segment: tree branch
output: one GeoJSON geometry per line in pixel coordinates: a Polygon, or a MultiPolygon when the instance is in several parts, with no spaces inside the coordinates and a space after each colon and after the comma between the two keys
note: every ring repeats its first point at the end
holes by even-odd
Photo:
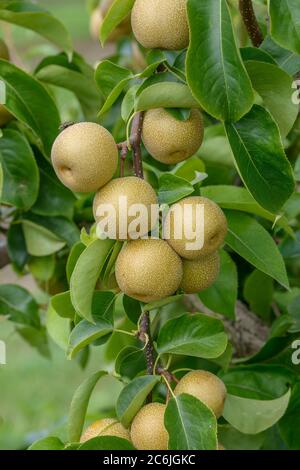
{"type": "Polygon", "coordinates": [[[135,173],[136,176],[143,179],[144,175],[143,176],[142,155],[141,147],[142,135],[142,131],[144,116],[144,112],[140,112],[135,115],[132,124],[130,139],[130,144],[132,148],[135,173]]]}
{"type": "Polygon", "coordinates": [[[250,38],[254,47],[258,47],[262,44],[263,40],[263,35],[262,33],[256,17],[252,2],[252,0],[239,0],[239,6],[242,17],[250,38]]]}

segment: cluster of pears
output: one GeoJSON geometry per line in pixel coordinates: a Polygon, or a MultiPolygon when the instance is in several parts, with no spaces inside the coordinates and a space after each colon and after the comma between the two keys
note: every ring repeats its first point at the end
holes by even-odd
{"type": "MultiPolygon", "coordinates": [[[[227,230],[226,218],[221,210],[215,203],[204,197],[192,197],[186,198],[171,207],[166,219],[170,228],[169,237],[165,240],[143,237],[153,230],[158,221],[152,216],[151,206],[159,205],[156,193],[147,181],[133,176],[112,179],[118,167],[118,155],[117,146],[111,134],[104,128],[96,123],[82,122],[70,126],[63,130],[54,143],[51,156],[54,168],[60,180],[74,192],[96,192],[94,203],[94,219],[99,222],[97,215],[99,207],[108,204],[114,207],[116,214],[116,239],[121,239],[128,242],[118,256],[115,273],[118,285],[122,292],[131,297],[146,303],[159,300],[172,295],[180,288],[186,293],[195,293],[208,288],[217,279],[220,263],[218,249],[223,244],[227,230]],[[183,235],[179,241],[175,236],[178,228],[175,222],[176,212],[187,204],[192,208],[189,223],[195,233],[195,238],[199,237],[196,230],[203,229],[197,222],[197,205],[204,206],[204,245],[201,250],[186,248],[193,240],[186,239],[182,230],[183,235]],[[134,224],[134,217],[120,210],[120,197],[126,198],[128,207],[141,203],[146,209],[146,218],[141,225],[147,229],[142,234],[134,224]],[[118,237],[120,225],[127,228],[124,238],[118,237]],[[139,239],[134,238],[138,231],[139,239]]],[[[198,111],[190,116],[189,121],[178,121],[164,110],[151,110],[146,113],[143,134],[144,143],[153,157],[161,161],[176,162],[190,157],[203,141],[198,111]]]]}
{"type": "MultiPolygon", "coordinates": [[[[137,450],[168,450],[169,435],[165,427],[164,420],[166,405],[155,402],[143,406],[133,419],[130,430],[126,428],[116,420],[112,419],[105,419],[97,421],[87,428],[80,441],[85,442],[90,439],[101,436],[114,436],[129,440],[131,441],[137,450]]],[[[222,416],[226,397],[226,389],[224,383],[215,375],[209,372],[202,370],[188,372],[178,383],[174,391],[175,397],[184,394],[188,394],[198,399],[208,406],[215,415],[217,419],[222,416]]],[[[219,445],[219,450],[223,447],[219,445]]]]}

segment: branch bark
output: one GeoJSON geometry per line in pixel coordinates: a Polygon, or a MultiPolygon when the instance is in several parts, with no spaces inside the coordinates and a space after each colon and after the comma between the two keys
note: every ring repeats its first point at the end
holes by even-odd
{"type": "Polygon", "coordinates": [[[263,35],[257,20],[253,6],[252,0],[239,0],[239,6],[242,17],[250,38],[254,47],[260,47],[263,41],[263,35]]]}
{"type": "Polygon", "coordinates": [[[142,130],[144,118],[144,112],[138,112],[133,119],[130,138],[130,144],[132,148],[135,173],[136,176],[143,179],[144,178],[142,162],[142,152],[141,148],[142,136],[142,130]]]}

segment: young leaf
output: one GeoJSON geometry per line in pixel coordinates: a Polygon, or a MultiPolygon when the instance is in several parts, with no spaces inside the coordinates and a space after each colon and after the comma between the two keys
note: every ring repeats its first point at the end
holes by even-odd
{"type": "Polygon", "coordinates": [[[191,35],[191,39],[186,62],[188,84],[197,100],[207,113],[218,119],[230,122],[238,120],[249,111],[254,102],[254,95],[250,81],[236,45],[229,9],[226,0],[216,0],[212,1],[202,0],[188,0],[188,12],[191,35]]]}
{"type": "Polygon", "coordinates": [[[217,312],[233,320],[235,319],[235,313],[238,290],[238,275],[236,266],[228,253],[223,250],[221,252],[221,264],[220,273],[214,285],[202,292],[198,294],[201,300],[205,306],[215,312],[217,312]]]}
{"type": "Polygon", "coordinates": [[[79,258],[82,253],[85,249],[86,248],[84,244],[80,242],[77,242],[71,249],[67,262],[66,269],[67,279],[69,283],[74,269],[79,258]]]}
{"type": "Polygon", "coordinates": [[[79,442],[82,432],[86,413],[90,397],[97,383],[107,372],[100,371],[87,378],[77,389],[73,397],[70,408],[68,424],[68,433],[70,442],[79,442]]]}
{"type": "Polygon", "coordinates": [[[193,396],[184,394],[177,397],[173,397],[168,403],[165,414],[165,426],[169,434],[169,450],[217,450],[217,424],[215,416],[209,408],[193,396]]]}
{"type": "Polygon", "coordinates": [[[47,256],[57,252],[62,249],[66,245],[65,241],[58,237],[52,232],[47,229],[28,220],[23,220],[22,224],[26,245],[27,250],[30,255],[39,257],[40,256],[47,256]]]}
{"type": "Polygon", "coordinates": [[[48,156],[50,153],[53,142],[57,135],[60,124],[60,117],[56,106],[52,98],[41,84],[31,76],[14,65],[4,60],[0,60],[0,79],[6,84],[6,101],[5,105],[10,112],[18,119],[32,130],[36,136],[40,139],[43,145],[43,149],[48,156]]]}
{"type": "Polygon", "coordinates": [[[129,427],[131,422],[139,410],[142,406],[147,397],[154,387],[160,380],[160,376],[149,375],[135,378],[129,384],[125,386],[120,395],[117,402],[116,408],[116,412],[119,420],[125,427],[129,427]]]}
{"type": "Polygon", "coordinates": [[[272,277],[285,288],[289,288],[289,282],[284,262],[282,257],[274,241],[267,231],[253,218],[240,212],[230,211],[225,211],[228,223],[228,233],[226,241],[229,246],[242,257],[259,270],[272,277]]]}
{"type": "Polygon", "coordinates": [[[100,35],[100,40],[103,46],[104,45],[109,36],[112,32],[126,17],[130,12],[133,6],[135,0],[114,0],[112,5],[106,15],[101,26],[100,35]]]}
{"type": "Polygon", "coordinates": [[[269,11],[271,23],[271,35],[275,41],[283,47],[292,51],[300,55],[300,5],[298,0],[269,0],[269,11]]]}
{"type": "Polygon", "coordinates": [[[185,314],[177,318],[169,320],[161,329],[157,341],[157,349],[160,354],[166,353],[199,357],[209,359],[219,357],[226,349],[228,339],[221,321],[202,314],[185,314]]]}
{"type": "Polygon", "coordinates": [[[96,284],[106,260],[115,242],[110,240],[99,240],[97,239],[90,244],[82,253],[79,258],[72,274],[70,283],[71,299],[77,313],[88,321],[93,322],[92,311],[92,304],[93,294],[96,284]]]}
{"type": "Polygon", "coordinates": [[[259,204],[267,210],[273,213],[277,213],[293,193],[295,185],[292,168],[284,152],[278,128],[271,115],[262,107],[255,105],[249,113],[238,122],[225,125],[229,141],[233,151],[237,168],[246,187],[259,204]],[[272,197],[269,196],[272,191],[272,197]]]}
{"type": "Polygon", "coordinates": [[[38,196],[39,182],[39,172],[31,147],[23,135],[13,130],[8,129],[4,129],[3,134],[0,140],[0,161],[3,172],[3,189],[0,198],[3,203],[11,205],[23,210],[28,210],[35,202],[38,196]]]}
{"type": "Polygon", "coordinates": [[[226,420],[234,427],[241,432],[247,434],[257,434],[269,428],[279,421],[287,410],[288,405],[291,395],[291,389],[281,397],[273,400],[260,400],[250,399],[228,394],[226,400],[223,415],[226,420]]]}
{"type": "Polygon", "coordinates": [[[12,2],[6,2],[5,7],[0,9],[0,19],[7,22],[32,30],[48,40],[61,49],[67,52],[70,56],[72,53],[72,40],[70,35],[62,23],[48,12],[39,6],[30,2],[18,1],[14,1],[12,2]]]}
{"type": "Polygon", "coordinates": [[[192,95],[188,87],[182,83],[168,82],[162,82],[147,87],[140,93],[136,99],[135,108],[135,112],[162,107],[165,108],[198,108],[199,105],[192,95]]]}
{"type": "Polygon", "coordinates": [[[113,327],[111,323],[104,319],[98,318],[94,323],[84,320],[80,321],[75,327],[72,331],[70,336],[68,348],[68,358],[72,360],[77,353],[88,345],[97,340],[101,338],[107,337],[107,340],[109,334],[113,332],[113,327]]]}
{"type": "Polygon", "coordinates": [[[109,451],[120,450],[130,451],[135,450],[134,446],[130,442],[125,439],[119,437],[111,436],[99,436],[101,437],[96,437],[86,442],[79,446],[78,450],[88,450],[109,451]]]}
{"type": "Polygon", "coordinates": [[[192,184],[186,180],[180,177],[174,175],[170,173],[165,173],[160,177],[159,181],[159,185],[158,196],[160,204],[172,204],[193,193],[194,192],[194,188],[192,184]]]}
{"type": "Polygon", "coordinates": [[[299,106],[292,101],[291,96],[291,91],[293,82],[293,78],[276,65],[252,60],[245,62],[246,68],[252,82],[253,87],[262,98],[266,107],[269,111],[278,125],[282,136],[285,137],[293,127],[298,114],[298,110],[299,106]]]}
{"type": "Polygon", "coordinates": [[[48,309],[46,317],[46,324],[47,332],[51,338],[62,350],[66,352],[68,348],[69,339],[71,328],[71,321],[69,318],[60,316],[51,303],[50,302],[48,309]]]}

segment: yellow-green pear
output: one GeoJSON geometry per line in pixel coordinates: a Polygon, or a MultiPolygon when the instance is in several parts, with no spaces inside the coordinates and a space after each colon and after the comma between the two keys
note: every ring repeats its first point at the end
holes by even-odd
{"type": "Polygon", "coordinates": [[[187,12],[187,0],[136,0],[132,9],[131,22],[133,32],[138,42],[145,48],[152,49],[156,48],[170,50],[180,50],[186,48],[189,43],[189,30],[187,12]]]}
{"type": "Polygon", "coordinates": [[[216,203],[204,197],[194,196],[184,199],[173,205],[170,209],[164,221],[164,237],[172,248],[184,259],[195,260],[209,255],[217,251],[223,245],[227,232],[227,221],[223,212],[216,203]]]}
{"type": "Polygon", "coordinates": [[[106,419],[99,420],[90,425],[85,431],[80,440],[81,444],[93,438],[103,436],[112,436],[122,438],[130,441],[130,434],[128,430],[124,428],[122,424],[116,420],[109,418],[104,418],[106,419]]]}
{"type": "Polygon", "coordinates": [[[182,282],[180,286],[186,294],[191,294],[200,292],[208,288],[213,285],[217,278],[219,274],[220,270],[220,257],[218,252],[212,254],[202,258],[198,260],[183,260],[183,277],[182,282]]]}
{"type": "Polygon", "coordinates": [[[141,408],[133,420],[131,428],[131,439],[133,444],[137,450],[168,450],[168,446],[169,436],[164,424],[164,417],[166,406],[159,403],[150,403],[141,408]]]}
{"type": "Polygon", "coordinates": [[[179,120],[174,117],[163,108],[159,108],[146,111],[143,126],[143,142],[150,155],[155,159],[165,164],[176,164],[185,160],[194,155],[202,144],[203,138],[203,120],[200,111],[196,109],[191,110],[190,117],[186,120],[179,120]]]}
{"type": "Polygon", "coordinates": [[[140,238],[155,228],[158,221],[158,214],[154,212],[157,207],[158,202],[156,194],[154,190],[148,182],[138,177],[133,176],[129,177],[118,178],[111,181],[97,192],[94,201],[93,209],[96,222],[105,222],[107,218],[112,227],[114,233],[110,234],[109,238],[123,240],[140,238]],[[105,209],[107,205],[107,209],[111,206],[112,212],[111,217],[105,209]]]}
{"type": "Polygon", "coordinates": [[[53,145],[51,155],[53,166],[58,177],[65,186],[75,192],[87,193],[96,191],[110,181],[113,177],[118,165],[118,150],[114,139],[108,130],[98,124],[90,122],[82,122],[70,126],[63,130],[56,139],[53,145]]]}
{"type": "Polygon", "coordinates": [[[213,411],[218,419],[223,413],[226,396],[226,388],[222,380],[221,380],[215,375],[207,371],[199,370],[190,372],[183,377],[177,385],[174,391],[175,395],[178,396],[182,394],[188,394],[193,396],[201,401],[213,411]]]}
{"type": "Polygon", "coordinates": [[[160,300],[172,295],[176,292],[180,285],[183,273],[182,262],[180,258],[165,241],[154,239],[129,241],[119,254],[116,264],[116,278],[121,291],[130,297],[148,303],[160,300]]]}

